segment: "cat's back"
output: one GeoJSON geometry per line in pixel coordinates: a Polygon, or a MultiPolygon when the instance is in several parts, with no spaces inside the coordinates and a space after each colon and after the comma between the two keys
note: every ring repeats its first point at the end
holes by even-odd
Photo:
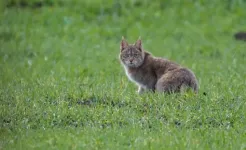
{"type": "Polygon", "coordinates": [[[178,64],[165,58],[160,57],[156,57],[154,56],[150,53],[146,51],[145,52],[145,56],[143,64],[140,67],[136,68],[131,68],[128,70],[129,74],[136,75],[151,76],[160,76],[165,73],[172,70],[179,68],[181,68],[182,67],[178,64]]]}
{"type": "Polygon", "coordinates": [[[157,78],[161,77],[161,76],[169,71],[171,71],[176,69],[183,68],[180,65],[168,59],[160,57],[156,57],[150,56],[152,57],[151,60],[152,66],[154,71],[155,71],[157,78]]]}

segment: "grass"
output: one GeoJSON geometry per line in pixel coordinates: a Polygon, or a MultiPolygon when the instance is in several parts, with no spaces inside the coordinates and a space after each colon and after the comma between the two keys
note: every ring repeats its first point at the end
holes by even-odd
{"type": "Polygon", "coordinates": [[[105,3],[99,0],[92,1],[64,1],[63,5],[44,6],[39,8],[26,7],[22,8],[14,7],[4,8],[1,14],[0,33],[0,149],[242,149],[246,149],[246,115],[245,89],[246,83],[246,64],[245,42],[237,41],[232,38],[234,33],[245,30],[246,18],[245,8],[246,3],[241,0],[223,2],[217,1],[206,3],[199,1],[192,1],[182,2],[176,1],[168,2],[154,1],[150,3],[146,1],[109,1],[105,3]],[[165,57],[192,69],[198,78],[200,85],[199,95],[189,93],[182,95],[146,94],[139,96],[136,92],[136,86],[128,80],[118,60],[119,46],[122,34],[132,43],[141,35],[144,47],[156,56],[165,57]]]}

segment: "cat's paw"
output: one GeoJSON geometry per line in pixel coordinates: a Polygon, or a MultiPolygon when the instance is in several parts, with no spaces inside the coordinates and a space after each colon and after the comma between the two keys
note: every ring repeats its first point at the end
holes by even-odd
{"type": "Polygon", "coordinates": [[[143,94],[144,93],[144,89],[140,87],[139,87],[138,91],[137,91],[139,95],[143,94]]]}
{"type": "Polygon", "coordinates": [[[141,95],[145,92],[142,91],[137,91],[138,94],[141,95]]]}

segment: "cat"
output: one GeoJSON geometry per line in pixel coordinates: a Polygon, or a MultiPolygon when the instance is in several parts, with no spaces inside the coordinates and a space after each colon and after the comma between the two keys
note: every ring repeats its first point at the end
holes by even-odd
{"type": "Polygon", "coordinates": [[[139,38],[134,44],[130,44],[122,37],[120,48],[120,53],[119,58],[121,63],[125,70],[126,75],[130,80],[138,85],[138,93],[141,94],[149,91],[154,92],[174,93],[178,93],[192,89],[196,94],[198,91],[198,83],[194,73],[190,70],[181,66],[178,64],[166,59],[152,56],[152,54],[144,50],[142,45],[142,41],[139,36],[139,38]]]}

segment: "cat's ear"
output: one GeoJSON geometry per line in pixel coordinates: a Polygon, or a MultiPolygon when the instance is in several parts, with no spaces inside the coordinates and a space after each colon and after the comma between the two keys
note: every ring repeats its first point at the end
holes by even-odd
{"type": "Polygon", "coordinates": [[[140,50],[142,51],[142,43],[140,35],[138,39],[135,43],[135,46],[140,50]]]}
{"type": "Polygon", "coordinates": [[[121,51],[127,47],[128,45],[128,43],[122,35],[121,45],[120,43],[120,49],[121,51]]]}

